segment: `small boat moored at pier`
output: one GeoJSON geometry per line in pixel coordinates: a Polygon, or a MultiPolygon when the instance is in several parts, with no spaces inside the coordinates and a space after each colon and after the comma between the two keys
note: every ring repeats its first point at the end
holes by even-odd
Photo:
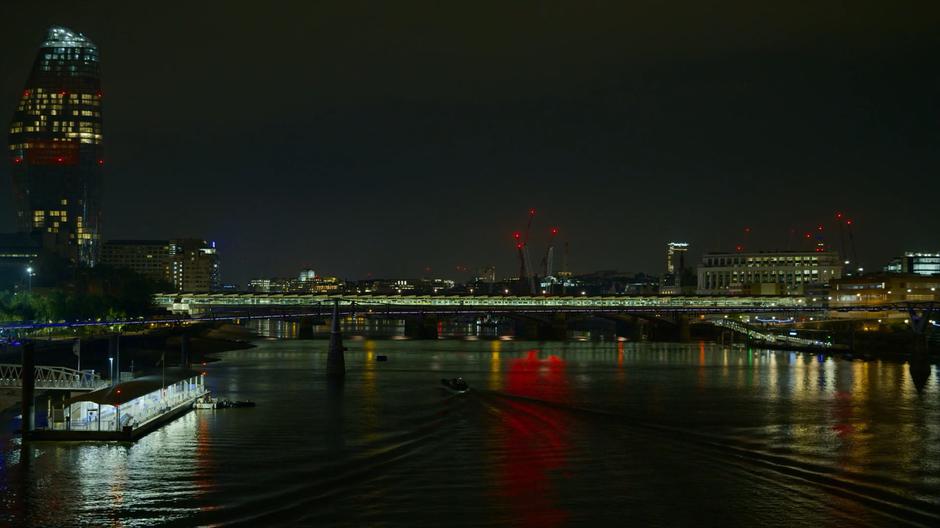
{"type": "Polygon", "coordinates": [[[470,389],[466,382],[460,377],[449,379],[441,379],[441,382],[444,387],[450,391],[456,394],[463,394],[469,391],[470,389]]]}

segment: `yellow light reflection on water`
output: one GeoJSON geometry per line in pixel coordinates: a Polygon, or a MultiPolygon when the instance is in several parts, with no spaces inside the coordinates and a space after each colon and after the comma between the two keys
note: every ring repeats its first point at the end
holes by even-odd
{"type": "Polygon", "coordinates": [[[496,391],[502,389],[502,377],[500,351],[501,353],[502,342],[498,340],[493,340],[490,345],[490,373],[488,381],[488,389],[496,391]]]}

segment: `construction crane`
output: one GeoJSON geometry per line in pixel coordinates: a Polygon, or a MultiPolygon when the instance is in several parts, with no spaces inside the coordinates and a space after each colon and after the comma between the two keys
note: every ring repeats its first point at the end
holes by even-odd
{"type": "Polygon", "coordinates": [[[846,218],[842,212],[837,212],[835,216],[837,222],[839,226],[840,233],[842,258],[843,264],[848,268],[850,275],[853,271],[852,266],[859,270],[857,252],[854,238],[853,225],[854,223],[852,219],[846,218]],[[847,234],[849,244],[848,249],[846,246],[846,236],[847,234]]]}
{"type": "Polygon", "coordinates": [[[528,288],[530,294],[535,294],[535,278],[532,269],[528,243],[531,227],[537,211],[533,208],[529,210],[529,216],[526,228],[524,233],[515,232],[513,236],[516,241],[516,246],[520,263],[520,281],[527,284],[528,288]]]}
{"type": "Polygon", "coordinates": [[[847,219],[845,222],[848,233],[849,242],[852,256],[852,261],[856,267],[860,273],[862,269],[859,265],[855,241],[854,238],[853,224],[854,224],[852,219],[847,219]]]}
{"type": "Polygon", "coordinates": [[[554,243],[555,237],[557,236],[559,231],[557,227],[552,227],[549,232],[548,246],[542,260],[543,277],[548,277],[553,276],[554,268],[553,270],[554,250],[555,252],[554,243]]]}

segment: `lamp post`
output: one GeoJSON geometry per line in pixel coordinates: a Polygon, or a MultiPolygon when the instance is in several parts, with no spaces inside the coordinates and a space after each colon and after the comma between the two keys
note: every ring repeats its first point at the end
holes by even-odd
{"type": "Polygon", "coordinates": [[[26,269],[27,274],[28,278],[28,291],[31,296],[31,280],[33,275],[34,269],[30,266],[29,265],[26,269]]]}
{"type": "Polygon", "coordinates": [[[113,360],[114,359],[113,357],[109,357],[109,374],[112,387],[114,384],[113,360]]]}

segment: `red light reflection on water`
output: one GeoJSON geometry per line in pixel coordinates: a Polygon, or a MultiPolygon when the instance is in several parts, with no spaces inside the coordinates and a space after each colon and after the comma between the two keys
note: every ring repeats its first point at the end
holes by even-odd
{"type": "MultiPolygon", "coordinates": [[[[558,507],[553,475],[563,469],[569,446],[566,411],[536,402],[531,402],[509,398],[504,400],[507,408],[500,414],[502,419],[500,430],[505,454],[499,462],[497,494],[507,500],[515,525],[544,527],[559,526],[567,522],[568,512],[558,507]]],[[[565,360],[553,355],[543,360],[538,357],[538,351],[532,349],[525,357],[512,360],[507,373],[506,391],[512,395],[560,403],[568,401],[569,391],[565,360]]]]}
{"type": "Polygon", "coordinates": [[[835,405],[833,411],[833,417],[836,422],[832,427],[833,431],[841,438],[845,440],[856,432],[853,422],[854,414],[852,396],[849,392],[839,391],[835,395],[835,405]]]}

